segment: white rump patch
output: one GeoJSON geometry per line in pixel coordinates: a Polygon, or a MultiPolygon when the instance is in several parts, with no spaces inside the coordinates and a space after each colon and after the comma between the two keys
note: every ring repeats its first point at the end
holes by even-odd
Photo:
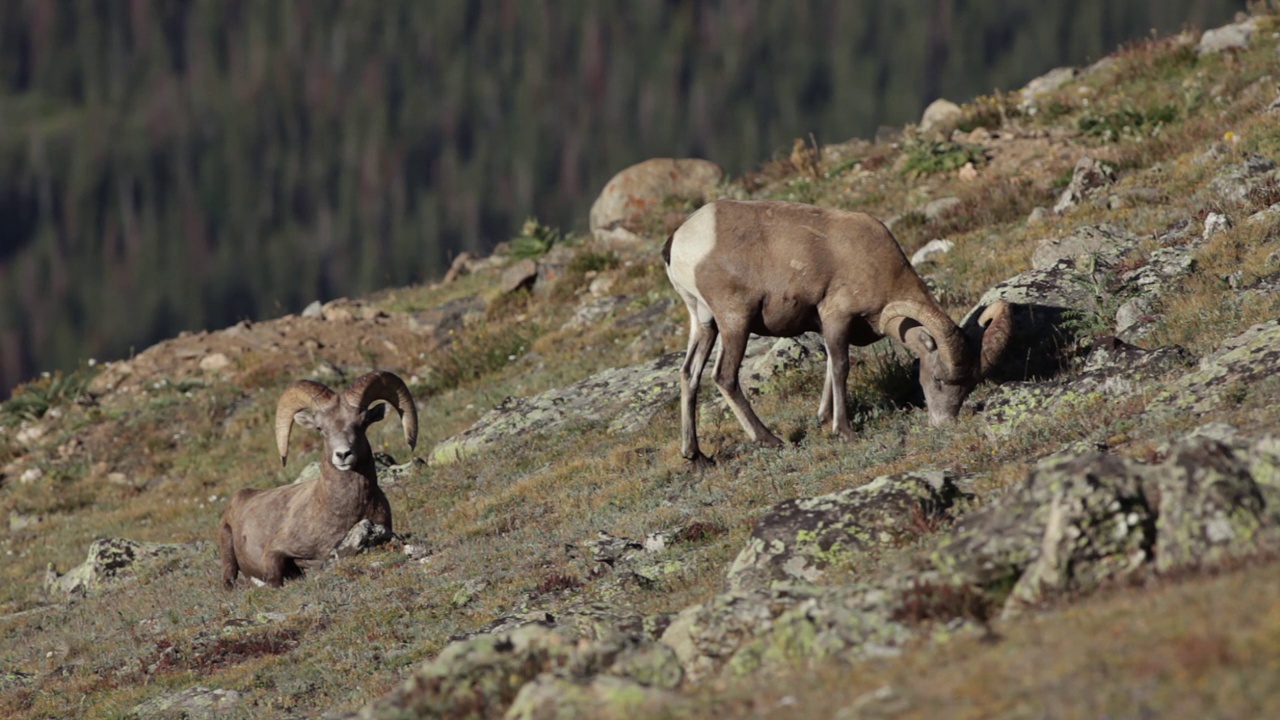
{"type": "Polygon", "coordinates": [[[688,306],[695,311],[697,322],[703,324],[711,322],[713,318],[710,308],[696,284],[695,269],[714,249],[716,242],[716,205],[712,203],[704,206],[687,219],[674,233],[667,272],[671,282],[688,306]]]}

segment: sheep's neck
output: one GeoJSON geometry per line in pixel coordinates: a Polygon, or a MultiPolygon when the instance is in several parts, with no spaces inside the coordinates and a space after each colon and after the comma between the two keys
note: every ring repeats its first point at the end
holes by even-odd
{"type": "Polygon", "coordinates": [[[359,464],[355,469],[343,471],[327,464],[323,465],[318,489],[319,506],[327,509],[334,520],[345,523],[353,523],[363,517],[373,497],[376,486],[376,476],[373,462],[359,464]]]}

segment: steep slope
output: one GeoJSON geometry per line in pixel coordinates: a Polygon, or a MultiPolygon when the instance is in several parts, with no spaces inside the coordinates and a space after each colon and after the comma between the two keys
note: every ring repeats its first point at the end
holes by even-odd
{"type": "MultiPolygon", "coordinates": [[[[815,175],[780,159],[718,190],[733,197],[780,198],[864,210],[888,219],[909,256],[937,238],[953,245],[918,266],[954,318],[998,296],[1018,304],[1014,352],[953,427],[930,429],[914,395],[908,358],[884,344],[863,351],[849,391],[859,439],[844,444],[814,421],[823,361],[809,346],[763,344],[754,406],[790,447],[769,451],[746,444],[736,421],[704,391],[701,434],[720,462],[704,472],[688,468],[677,453],[678,417],[669,390],[687,325],[657,254],[670,222],[691,207],[671,197],[628,228],[636,241],[566,238],[533,223],[492,258],[459,263],[461,278],[318,306],[299,316],[175,338],[123,361],[29,384],[4,405],[0,505],[9,515],[0,588],[0,714],[18,717],[143,715],[549,717],[752,717],[1275,716],[1278,711],[1280,532],[1280,355],[1280,212],[1277,17],[1265,14],[1232,29],[1133,44],[1092,66],[967,104],[930,131],[824,147],[815,175]],[[382,478],[403,538],[277,589],[220,590],[213,538],[217,515],[236,488],[291,482],[301,467],[277,468],[268,426],[278,392],[299,376],[340,383],[374,366],[401,374],[419,399],[423,447],[451,447],[493,409],[538,420],[511,424],[449,463],[385,461],[382,478]],[[581,408],[654,399],[651,409],[626,423],[581,408]],[[95,544],[101,565],[62,577],[101,536],[144,542],[95,544]]],[[[393,422],[370,431],[376,449],[400,453],[393,422]]],[[[313,459],[318,442],[302,436],[294,458],[313,459]]]]}

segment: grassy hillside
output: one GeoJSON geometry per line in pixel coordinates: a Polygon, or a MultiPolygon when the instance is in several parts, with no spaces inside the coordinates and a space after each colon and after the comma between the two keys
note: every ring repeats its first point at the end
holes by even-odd
{"type": "MultiPolygon", "coordinates": [[[[884,343],[863,350],[849,386],[858,441],[842,443],[812,419],[823,381],[818,372],[784,374],[752,402],[766,423],[794,445],[775,451],[749,446],[732,414],[702,406],[701,438],[720,463],[694,471],[678,455],[678,417],[674,403],[638,433],[611,433],[598,421],[548,433],[533,431],[458,464],[406,466],[387,488],[402,540],[277,589],[221,590],[213,538],[218,516],[236,488],[286,483],[318,455],[316,439],[298,434],[287,469],[277,466],[270,428],[275,399],[290,381],[307,376],[338,386],[374,366],[406,378],[421,406],[420,456],[510,396],[523,397],[683,347],[687,321],[663,273],[657,234],[635,247],[601,247],[585,236],[560,241],[562,269],[527,292],[499,293],[501,271],[520,253],[542,249],[524,237],[455,283],[406,287],[327,305],[318,317],[297,316],[174,338],[123,362],[41,379],[18,389],[0,414],[0,511],[10,519],[0,537],[0,714],[6,717],[129,717],[143,701],[201,685],[242,694],[226,716],[294,717],[355,710],[393,690],[414,667],[499,617],[602,603],[640,615],[674,612],[715,595],[758,518],[776,502],[854,487],[883,474],[930,467],[974,474],[980,500],[1021,479],[1038,458],[1082,442],[1143,460],[1175,434],[1214,420],[1259,434],[1280,434],[1280,387],[1261,382],[1200,416],[1148,413],[1145,393],[1116,403],[1084,403],[1024,417],[1013,435],[994,433],[984,413],[968,410],[948,429],[929,428],[922,410],[890,391],[904,369],[884,343]],[[66,572],[97,536],[203,545],[69,602],[41,589],[48,564],[66,572]],[[673,562],[658,582],[630,581],[583,557],[582,547],[603,531],[625,539],[672,530],[673,562]],[[608,319],[580,328],[567,322],[596,292],[626,298],[608,319]],[[625,323],[646,310],[653,322],[625,323]]],[[[1203,190],[1223,169],[1254,154],[1280,160],[1280,124],[1270,111],[1280,71],[1280,22],[1264,14],[1248,49],[1197,55],[1194,36],[1144,41],[1122,48],[1091,71],[1037,99],[1034,114],[1020,108],[1019,93],[998,94],[966,104],[952,143],[909,131],[896,142],[855,141],[826,148],[820,176],[799,175],[787,160],[771,161],[724,189],[735,196],[789,199],[898,217],[893,229],[908,255],[935,237],[954,240],[955,248],[923,269],[943,306],[959,319],[995,284],[1027,269],[1039,243],[1087,225],[1112,224],[1141,238],[1127,262],[1136,268],[1150,257],[1171,224],[1221,213],[1233,224],[1196,248],[1191,273],[1164,295],[1159,319],[1142,346],[1180,345],[1200,357],[1255,323],[1280,316],[1280,294],[1243,291],[1279,274],[1280,223],[1243,221],[1280,200],[1274,182],[1233,202],[1211,199],[1203,190]],[[1083,155],[1115,166],[1117,202],[1092,203],[1030,222],[1035,207],[1052,207],[1083,155]],[[930,220],[921,208],[943,196],[960,203],[930,220]]],[[[799,663],[789,672],[684,684],[685,711],[728,717],[1267,717],[1280,713],[1280,564],[1267,554],[1200,572],[1141,576],[1017,619],[992,621],[989,633],[915,644],[898,656],[850,664],[836,659],[799,663]]],[[[1071,376],[1089,339],[1113,332],[1115,307],[1104,279],[1094,278],[1099,311],[1074,318],[1075,343],[1060,348],[1071,376]]],[[[946,529],[932,527],[916,543],[852,560],[836,576],[877,577],[946,529]]],[[[370,432],[375,449],[409,460],[394,421],[370,432]]],[[[980,409],[997,389],[987,384],[965,406],[980,409]]]]}

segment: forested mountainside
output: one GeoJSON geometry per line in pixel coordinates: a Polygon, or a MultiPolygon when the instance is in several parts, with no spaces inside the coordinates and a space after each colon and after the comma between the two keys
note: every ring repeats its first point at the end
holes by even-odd
{"type": "Polygon", "coordinates": [[[648,156],[704,156],[737,174],[810,131],[823,143],[870,135],[882,123],[902,125],[939,94],[959,101],[998,87],[1015,87],[1050,67],[1097,58],[1128,38],[1228,20],[1244,0],[912,1],[703,2],[382,0],[378,2],[88,1],[3,3],[0,23],[0,398],[19,380],[93,359],[121,357],[184,329],[204,329],[296,311],[309,302],[437,277],[446,258],[509,238],[529,215],[563,228],[581,220],[591,199],[611,173],[648,156]]]}

